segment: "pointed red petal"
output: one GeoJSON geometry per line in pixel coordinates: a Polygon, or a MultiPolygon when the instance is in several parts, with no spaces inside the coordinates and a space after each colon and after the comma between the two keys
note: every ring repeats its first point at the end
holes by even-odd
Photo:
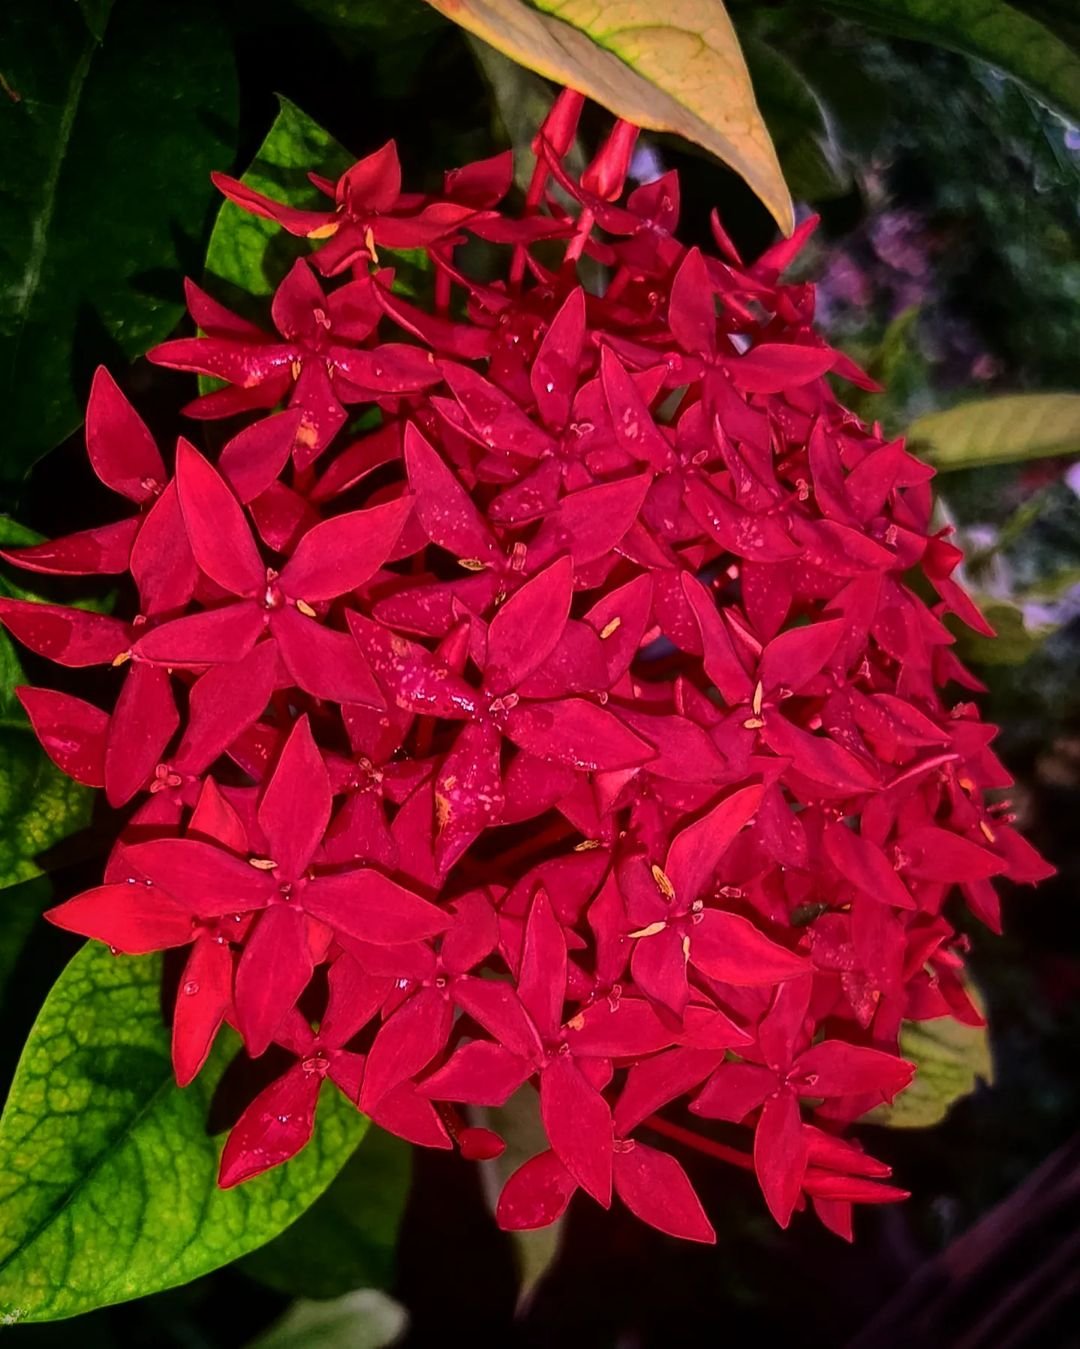
{"type": "Polygon", "coordinates": [[[194,932],[191,914],[167,898],[151,893],[142,885],[110,884],[83,893],[65,903],[46,911],[45,918],[60,928],[101,941],[126,954],[144,954],[187,944],[193,939],[194,932]]]}
{"type": "Polygon", "coordinates": [[[142,420],[120,390],[112,376],[102,365],[95,372],[87,407],[85,432],[89,458],[96,474],[106,486],[137,503],[147,501],[166,481],[168,476],[153,438],[142,420]]]}
{"type": "Polygon", "coordinates": [[[569,615],[573,589],[573,564],[565,555],[526,582],[497,612],[488,629],[487,662],[484,685],[492,694],[501,695],[518,686],[530,673],[538,668],[558,643],[569,615]]]}
{"type": "Polygon", "coordinates": [[[379,708],[385,706],[385,700],[363,654],[348,635],[329,628],[288,607],[273,612],[271,623],[282,661],[295,682],[311,696],[329,701],[379,708]]]}
{"type": "Polygon", "coordinates": [[[128,651],[131,645],[128,626],[111,616],[60,606],[0,597],[0,621],[17,640],[38,654],[65,666],[80,667],[112,663],[116,657],[128,651]]]}
{"type": "Polygon", "coordinates": [[[548,1226],[560,1218],[577,1188],[577,1183],[553,1151],[545,1151],[529,1160],[510,1176],[500,1194],[496,1211],[498,1226],[507,1231],[532,1230],[548,1226]]]}
{"type": "Polygon", "coordinates": [[[738,915],[706,909],[692,929],[690,955],[690,962],[714,979],[739,986],[769,985],[793,978],[807,971],[807,962],[766,937],[749,920],[738,915]]]}
{"type": "Polygon", "coordinates": [[[685,1172],[679,1163],[668,1154],[635,1142],[617,1145],[614,1161],[614,1187],[620,1198],[635,1215],[650,1225],[672,1236],[710,1244],[716,1243],[716,1235],[685,1172]]]}
{"type": "Polygon", "coordinates": [[[569,1055],[557,1055],[550,1059],[541,1076],[540,1099],[543,1123],[553,1149],[578,1183],[604,1207],[610,1205],[612,1182],[613,1140],[610,1110],[600,1093],[586,1081],[569,1055]]]}
{"type": "Polygon", "coordinates": [[[0,557],[23,569],[39,573],[61,575],[120,574],[128,569],[132,545],[139,530],[140,521],[137,515],[110,525],[87,530],[39,544],[20,548],[0,549],[0,557]]]}
{"type": "Polygon", "coordinates": [[[386,560],[398,539],[412,506],[412,497],[404,496],[382,505],[340,516],[317,525],[304,535],[281,575],[281,588],[293,598],[314,602],[335,598],[356,589],[371,577],[386,560]]]}
{"type": "Polygon", "coordinates": [[[330,926],[356,939],[378,945],[395,945],[424,940],[450,927],[451,918],[434,905],[372,869],[356,868],[337,875],[323,876],[309,881],[303,893],[303,903],[308,912],[330,926]]]}
{"type": "Polygon", "coordinates": [[[264,586],[266,569],[260,558],[242,508],[233,493],[215,469],[186,441],[182,439],[178,442],[176,479],[182,513],[195,560],[202,571],[227,590],[239,596],[253,596],[264,586]]]}
{"type": "Polygon", "coordinates": [[[514,1054],[502,1046],[487,1041],[473,1040],[459,1047],[447,1063],[424,1081],[419,1088],[422,1093],[436,1100],[494,1107],[502,1106],[509,1098],[533,1073],[534,1067],[531,1061],[514,1054]]]}
{"type": "Polygon", "coordinates": [[[331,808],[331,787],[325,763],[313,739],[307,716],[302,716],[294,725],[263,793],[258,809],[258,820],[279,873],[289,881],[299,878],[311,860],[322,839],[329,821],[331,808]]]}
{"type": "Polygon", "coordinates": [[[168,674],[159,667],[139,662],[128,673],[114,711],[108,733],[105,760],[105,782],[107,799],[114,807],[123,805],[144,786],[162,757],[180,722],[168,674]]]}
{"type": "Polygon", "coordinates": [[[704,816],[679,832],[670,844],[664,868],[679,900],[686,903],[696,899],[711,881],[721,859],[743,827],[752,820],[758,808],[764,789],[760,786],[749,786],[735,792],[725,798],[704,816]]]}
{"type": "Polygon", "coordinates": [[[787,1227],[800,1193],[806,1168],[806,1147],[798,1104],[794,1096],[787,1092],[782,1092],[765,1101],[755,1133],[754,1146],[754,1161],[756,1173],[769,1209],[777,1223],[783,1228],[787,1227]]]}
{"type": "Polygon", "coordinates": [[[181,976],[173,1016],[172,1043],[172,1060],[178,1087],[184,1087],[194,1079],[204,1064],[232,1001],[233,957],[228,944],[211,939],[196,941],[181,976]]]}
{"type": "Polygon", "coordinates": [[[228,1189],[290,1159],[304,1147],[313,1133],[316,1107],[322,1080],[318,1074],[305,1069],[302,1064],[296,1064],[284,1075],[262,1091],[247,1108],[231,1131],[223,1150],[218,1177],[219,1187],[228,1189]]]}
{"type": "Polygon", "coordinates": [[[295,1004],[311,978],[313,963],[303,914],[291,905],[279,904],[266,909],[259,917],[252,933],[248,937],[236,971],[235,990],[235,1008],[237,1025],[249,1054],[259,1056],[268,1047],[280,1022],[295,1004]]]}
{"type": "Polygon", "coordinates": [[[43,748],[56,765],[70,777],[89,787],[104,787],[106,733],[109,725],[109,716],[93,705],[71,695],[44,689],[17,687],[15,691],[43,748]]]}

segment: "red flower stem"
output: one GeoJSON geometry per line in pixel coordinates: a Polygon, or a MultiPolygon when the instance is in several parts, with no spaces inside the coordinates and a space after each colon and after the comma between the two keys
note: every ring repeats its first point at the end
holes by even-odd
{"type": "Polygon", "coordinates": [[[706,1155],[728,1162],[744,1170],[754,1171],[754,1164],[751,1156],[736,1149],[704,1137],[688,1129],[653,1115],[644,1120],[645,1126],[656,1132],[706,1155]]]}
{"type": "Polygon", "coordinates": [[[441,314],[449,311],[451,296],[451,280],[449,275],[440,269],[436,269],[434,295],[435,307],[441,314]]]}

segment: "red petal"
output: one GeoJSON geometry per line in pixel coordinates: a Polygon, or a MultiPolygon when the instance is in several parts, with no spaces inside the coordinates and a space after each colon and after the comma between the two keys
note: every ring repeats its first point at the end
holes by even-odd
{"type": "Polygon", "coordinates": [[[837,358],[836,353],[827,347],[811,347],[786,344],[762,343],[740,356],[726,360],[725,365],[735,386],[744,392],[763,393],[778,393],[810,383],[832,368],[837,358]]]}
{"type": "Polygon", "coordinates": [[[184,523],[174,480],[168,484],[143,521],[131,551],[130,569],[138,589],[142,611],[146,616],[157,616],[183,607],[193,595],[199,575],[184,523]]]}
{"type": "Polygon", "coordinates": [[[628,729],[615,714],[583,699],[571,698],[555,702],[518,705],[508,716],[504,732],[515,744],[538,757],[584,770],[603,771],[632,767],[649,761],[656,754],[652,747],[628,729]]]}
{"type": "Polygon", "coordinates": [[[691,1104],[690,1111],[701,1116],[740,1124],[750,1112],[758,1108],[768,1096],[775,1092],[778,1084],[776,1074],[767,1068],[747,1063],[723,1063],[718,1066],[702,1091],[691,1104]]]}
{"type": "Polygon", "coordinates": [[[173,1016],[172,1041],[172,1060],[177,1083],[181,1087],[187,1086],[196,1076],[204,1064],[232,1001],[233,957],[228,944],[210,939],[196,941],[181,976],[173,1016]]]}
{"type": "Polygon", "coordinates": [[[825,850],[831,862],[846,880],[872,898],[902,909],[914,909],[916,904],[883,851],[873,841],[858,834],[841,822],[828,824],[824,832],[825,850]]]}
{"type": "Polygon", "coordinates": [[[429,539],[459,559],[474,559],[497,567],[502,563],[502,554],[490,529],[471,498],[431,444],[413,424],[408,423],[404,437],[404,455],[411,490],[415,493],[415,511],[429,539]]]}
{"type": "Polygon", "coordinates": [[[161,668],[137,662],[129,672],[113,713],[107,737],[105,763],[106,793],[109,803],[114,806],[124,805],[144,785],[161,759],[180,722],[168,675],[161,668]]]}
{"type": "Polygon", "coordinates": [[[89,787],[102,787],[104,783],[105,742],[110,717],[92,704],[70,695],[45,689],[18,686],[15,691],[28,716],[36,736],[51,759],[68,776],[89,787]]]}
{"type": "Polygon", "coordinates": [[[722,1062],[725,1050],[677,1049],[646,1060],[630,1069],[614,1112],[614,1123],[617,1136],[624,1137],[651,1115],[683,1096],[707,1078],[722,1062]]]}
{"type": "Polygon", "coordinates": [[[458,1138],[459,1147],[462,1155],[466,1160],[476,1161],[491,1160],[502,1155],[506,1147],[505,1140],[493,1131],[482,1127],[469,1127],[460,1131],[458,1138]]]}
{"type": "Polygon", "coordinates": [[[317,525],[304,535],[281,575],[281,586],[293,598],[314,602],[335,598],[356,589],[369,579],[388,557],[401,532],[412,505],[412,497],[404,496],[382,505],[336,517],[317,525]]]}
{"type": "Polygon", "coordinates": [[[690,995],[686,969],[687,960],[683,947],[683,938],[674,927],[665,926],[662,930],[634,940],[631,958],[631,972],[636,986],[652,1001],[668,1009],[677,1018],[682,1019],[690,995]]]}
{"type": "Polygon", "coordinates": [[[45,912],[45,917],[58,927],[101,941],[126,954],[144,954],[187,944],[194,936],[193,923],[189,912],[172,903],[167,897],[155,895],[139,884],[110,884],[93,889],[45,912]]]}
{"type": "Polygon", "coordinates": [[[606,1208],[611,1198],[613,1145],[611,1113],[604,1099],[586,1080],[568,1055],[554,1055],[541,1074],[540,1098],[543,1123],[553,1149],[578,1183],[606,1208]]]}
{"type": "Polygon", "coordinates": [[[95,372],[86,412],[86,441],[89,458],[96,474],[106,486],[137,503],[145,502],[166,482],[168,475],[152,436],[105,367],[101,366],[95,372]]]}
{"type": "Polygon", "coordinates": [[[804,1095],[827,1097],[879,1092],[888,1101],[909,1085],[914,1075],[914,1066],[893,1054],[837,1040],[824,1040],[810,1048],[796,1060],[792,1074],[792,1085],[804,1095]]]}
{"type": "Polygon", "coordinates": [[[561,1024],[566,990],[567,958],[565,934],[554,913],[546,892],[540,888],[534,897],[525,930],[518,980],[518,995],[532,1018],[541,1037],[546,1040],[554,1038],[561,1024]]]}
{"type": "Polygon", "coordinates": [[[262,908],[277,887],[267,875],[212,844],[190,839],[164,838],[124,846],[124,863],[140,875],[147,878],[192,913],[207,917],[223,916],[262,908]]]}
{"type": "Polygon", "coordinates": [[[529,375],[530,385],[542,419],[549,427],[560,429],[568,422],[572,397],[576,391],[585,338],[585,297],[581,287],[576,287],[567,297],[550,322],[546,333],[536,353],[529,375]]]}
{"type": "Polygon", "coordinates": [[[583,489],[562,498],[556,511],[548,517],[530,550],[535,557],[546,560],[562,552],[569,552],[577,567],[607,555],[620,541],[637,519],[652,480],[651,472],[637,476],[583,489]]]}
{"type": "Polygon", "coordinates": [[[500,455],[519,455],[536,459],[554,448],[549,434],[531,422],[510,397],[470,368],[451,362],[442,362],[442,369],[446,382],[461,406],[475,434],[482,444],[500,455]]]}
{"type": "Polygon", "coordinates": [[[487,660],[484,685],[492,694],[501,695],[516,687],[545,660],[558,643],[569,615],[573,589],[573,565],[568,557],[562,557],[525,583],[497,612],[488,629],[487,660]]]}
{"type": "Polygon", "coordinates": [[[23,569],[44,574],[70,575],[117,574],[127,571],[133,543],[140,526],[140,517],[134,516],[114,524],[88,530],[28,547],[0,549],[0,557],[23,569]]]}
{"type": "Polygon", "coordinates": [[[610,999],[602,998],[569,1022],[566,1039],[572,1054],[614,1058],[635,1057],[656,1052],[673,1045],[679,1034],[663,1023],[648,1002],[641,998],[623,997],[612,1007],[610,999]]]}
{"type": "Polygon", "coordinates": [[[501,1191],[496,1210],[498,1226],[507,1231],[532,1230],[548,1226],[560,1218],[577,1188],[577,1183],[553,1151],[546,1151],[529,1160],[511,1175],[501,1191]]]}
{"type": "Polygon", "coordinates": [[[944,883],[968,882],[1001,874],[1007,870],[1007,863],[979,845],[949,830],[932,826],[922,826],[904,835],[897,844],[905,859],[904,868],[907,874],[923,879],[944,883]]]}
{"type": "Polygon", "coordinates": [[[433,987],[421,990],[405,1002],[381,1027],[367,1057],[360,1097],[360,1108],[369,1113],[389,1091],[422,1071],[445,1046],[452,1026],[452,1007],[441,991],[433,987]]]}
{"type": "Polygon", "coordinates": [[[845,630],[845,619],[839,618],[813,623],[787,631],[772,639],[763,650],[759,665],[759,676],[766,690],[771,691],[781,687],[795,694],[824,668],[835,650],[845,630]]]}
{"type": "Polygon", "coordinates": [[[682,588],[699,626],[704,652],[704,663],[706,674],[720,692],[725,702],[733,706],[750,699],[753,687],[752,681],[736,655],[728,629],[712,595],[696,578],[687,573],[682,574],[682,588]]]}
{"type": "Polygon", "coordinates": [[[356,868],[338,875],[322,876],[309,881],[303,892],[304,908],[315,917],[348,935],[375,945],[395,945],[424,940],[448,928],[451,920],[444,911],[372,869],[356,868]]]}
{"type": "Polygon", "coordinates": [[[672,334],[686,353],[710,356],[716,353],[717,320],[712,284],[700,250],[695,247],[688,251],[675,276],[671,288],[668,319],[672,334]]]}
{"type": "Polygon", "coordinates": [[[358,704],[367,707],[384,707],[385,700],[363,654],[349,635],[329,628],[301,614],[290,606],[273,612],[271,626],[283,663],[294,680],[304,691],[317,698],[333,702],[358,704]]]}
{"type": "Polygon", "coordinates": [[[435,784],[436,862],[441,872],[451,868],[485,829],[500,823],[505,800],[500,775],[501,736],[488,722],[477,722],[464,727],[440,768],[435,784]]]}
{"type": "Polygon", "coordinates": [[[764,789],[760,786],[749,786],[732,793],[701,818],[679,832],[670,844],[665,863],[665,872],[675,890],[677,900],[686,904],[697,898],[713,879],[720,861],[741,830],[756,814],[764,789]]]}
{"type": "Polygon", "coordinates": [[[176,479],[182,513],[195,560],[202,571],[228,591],[239,596],[254,596],[265,584],[266,569],[261,560],[242,508],[233,493],[219,474],[187,441],[180,439],[177,450],[176,479]]]}
{"type": "Polygon", "coordinates": [[[218,461],[219,469],[242,503],[252,502],[276,480],[288,461],[297,438],[302,418],[302,409],[292,408],[280,413],[261,418],[241,431],[224,445],[218,461]]]}
{"type": "Polygon", "coordinates": [[[738,915],[706,909],[692,929],[690,953],[690,962],[709,976],[736,986],[771,985],[806,973],[808,967],[805,959],[790,952],[765,936],[747,919],[738,915]]]}
{"type": "Polygon", "coordinates": [[[175,667],[194,667],[243,661],[265,628],[265,614],[260,606],[250,601],[241,601],[221,608],[193,614],[166,623],[148,632],[135,643],[133,650],[141,659],[160,665],[175,667]]]}
{"type": "Polygon", "coordinates": [[[268,1047],[280,1022],[294,1006],[310,980],[314,964],[308,941],[304,915],[297,909],[284,903],[266,909],[259,917],[253,931],[248,937],[236,971],[235,992],[235,1009],[237,1025],[250,1055],[259,1056],[268,1047]]]}
{"type": "Polygon", "coordinates": [[[299,878],[311,860],[322,839],[329,821],[331,808],[331,787],[325,763],[312,737],[307,716],[302,716],[294,725],[263,793],[258,809],[258,820],[273,859],[281,876],[290,881],[299,878]]]}
{"type": "Polygon", "coordinates": [[[47,604],[4,598],[0,598],[0,620],[17,640],[38,654],[65,666],[80,667],[109,663],[130,649],[130,637],[127,625],[107,615],[47,604]]]}
{"type": "Polygon", "coordinates": [[[246,1109],[230,1133],[223,1150],[218,1179],[220,1188],[228,1189],[290,1159],[306,1145],[313,1133],[316,1107],[322,1078],[297,1063],[287,1073],[261,1092],[246,1109]]]}
{"type": "Polygon", "coordinates": [[[212,172],[211,177],[214,184],[226,197],[244,210],[279,224],[291,234],[301,237],[311,237],[330,224],[335,224],[339,219],[335,213],[300,209],[275,200],[255,191],[242,182],[220,172],[212,172]]]}
{"type": "Polygon", "coordinates": [[[648,1224],[672,1236],[710,1244],[716,1243],[715,1233],[685,1172],[679,1163],[670,1155],[636,1142],[616,1146],[613,1175],[616,1193],[634,1214],[648,1224]]]}
{"type": "Polygon", "coordinates": [[[247,831],[236,809],[227,801],[213,778],[207,778],[203,782],[196,804],[187,826],[188,835],[218,844],[233,852],[246,852],[248,848],[248,838],[247,831]]]}
{"type": "Polygon", "coordinates": [[[783,1228],[787,1227],[800,1194],[806,1167],[806,1147],[798,1104],[794,1096],[787,1092],[782,1092],[765,1100],[755,1133],[754,1144],[754,1160],[755,1168],[767,1205],[777,1223],[783,1228]]]}
{"type": "Polygon", "coordinates": [[[246,730],[263,714],[272,694],[278,669],[278,654],[275,642],[263,642],[257,644],[241,662],[213,668],[197,679],[190,689],[188,701],[188,723],[175,756],[177,767],[199,776],[246,730]]]}
{"type": "Polygon", "coordinates": [[[436,1100],[466,1103],[480,1106],[499,1107],[532,1075],[534,1068],[532,1061],[514,1054],[502,1046],[486,1041],[474,1040],[460,1046],[445,1065],[425,1080],[419,1088],[422,1093],[436,1100]]]}

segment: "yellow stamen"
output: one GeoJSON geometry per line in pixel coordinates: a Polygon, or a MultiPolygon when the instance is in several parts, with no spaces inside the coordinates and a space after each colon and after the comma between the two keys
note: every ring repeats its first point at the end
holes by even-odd
{"type": "Polygon", "coordinates": [[[603,628],[600,633],[601,639],[606,639],[619,629],[622,621],[620,617],[613,617],[603,628]]]}
{"type": "Polygon", "coordinates": [[[249,859],[249,865],[258,870],[263,871],[270,871],[276,869],[277,864],[274,860],[263,857],[253,857],[249,859]]]}
{"type": "Polygon", "coordinates": [[[296,600],[296,606],[297,610],[306,616],[313,618],[317,617],[316,610],[309,604],[302,600],[296,600]]]}
{"type": "Polygon", "coordinates": [[[629,934],[630,939],[637,939],[656,935],[665,929],[667,925],[665,921],[656,921],[643,928],[629,934]]]}
{"type": "Polygon", "coordinates": [[[654,882],[661,893],[667,899],[672,901],[675,897],[675,889],[667,875],[659,865],[653,864],[650,869],[654,882]]]}

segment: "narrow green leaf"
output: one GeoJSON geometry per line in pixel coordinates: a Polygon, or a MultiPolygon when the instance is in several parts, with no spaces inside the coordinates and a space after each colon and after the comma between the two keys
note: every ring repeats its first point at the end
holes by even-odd
{"type": "Polygon", "coordinates": [[[249,1345],[247,1349],[380,1349],[398,1342],[408,1323],[406,1311],[385,1294],[375,1290],[359,1290],[332,1302],[300,1300],[283,1317],[249,1345]]]}
{"type": "Polygon", "coordinates": [[[1074,121],[1080,116],[1080,56],[1043,23],[1002,0],[823,0],[830,10],[899,36],[939,45],[988,62],[1030,89],[1036,97],[1074,121]]]}
{"type": "Polygon", "coordinates": [[[840,153],[831,136],[821,103],[802,72],[774,47],[752,34],[742,33],[740,39],[759,105],[775,145],[788,186],[796,197],[808,201],[826,200],[843,194],[848,188],[848,176],[841,162],[840,153]]]}
{"type": "Polygon", "coordinates": [[[0,1124],[0,1318],[5,1322],[55,1320],[185,1283],[264,1244],[296,1219],[330,1183],[365,1133],[367,1121],[337,1093],[324,1093],[313,1141],[295,1160],[235,1189],[221,1192],[215,1183],[220,1143],[206,1132],[210,1099],[237,1042],[230,1033],[194,1084],[181,1092],[172,1079],[168,1035],[160,1016],[161,958],[115,958],[93,943],[80,950],[48,996],[25,1047],[0,1124]]]}
{"type": "Polygon", "coordinates": [[[1006,395],[967,403],[917,419],[908,430],[908,445],[942,471],[1022,461],[1080,452],[1080,393],[1006,395]]]}
{"type": "Polygon", "coordinates": [[[996,635],[990,639],[972,631],[957,622],[950,622],[948,626],[956,635],[955,652],[965,664],[1002,666],[1021,665],[1031,658],[1054,629],[1048,625],[1032,629],[1026,624],[1023,609],[1011,602],[973,593],[973,597],[996,635]]]}
{"type": "MultiPolygon", "coordinates": [[[[273,222],[254,215],[225,200],[217,214],[206,255],[205,269],[217,297],[250,315],[263,318],[265,305],[252,305],[251,298],[262,299],[271,295],[303,246],[273,222]]],[[[328,199],[311,184],[307,173],[314,172],[335,181],[354,159],[334,137],[289,100],[279,96],[279,112],[253,161],[241,178],[248,187],[299,208],[326,208],[328,199]]]]}
{"type": "Polygon", "coordinates": [[[987,1027],[970,1027],[948,1016],[924,1023],[904,1023],[900,1037],[900,1053],[918,1066],[916,1076],[911,1086],[890,1106],[880,1106],[864,1117],[869,1122],[900,1128],[922,1128],[940,1123],[956,1101],[972,1093],[978,1081],[993,1082],[993,1064],[987,1027]]]}
{"type": "Polygon", "coordinates": [[[357,1288],[386,1288],[392,1279],[397,1235],[406,1204],[411,1176],[411,1147],[403,1141],[373,1125],[360,1146],[322,1196],[295,1223],[269,1243],[243,1260],[242,1271],[271,1287],[296,1296],[320,1299],[338,1298],[357,1288]]]}
{"type": "Polygon", "coordinates": [[[95,0],[78,8],[71,0],[41,0],[0,6],[0,152],[4,181],[0,202],[0,396],[6,416],[0,481],[16,482],[33,462],[78,426],[82,399],[96,363],[134,358],[171,329],[182,312],[181,274],[189,264],[214,196],[208,173],[232,159],[237,112],[234,70],[230,44],[214,7],[200,3],[95,0]]]}

